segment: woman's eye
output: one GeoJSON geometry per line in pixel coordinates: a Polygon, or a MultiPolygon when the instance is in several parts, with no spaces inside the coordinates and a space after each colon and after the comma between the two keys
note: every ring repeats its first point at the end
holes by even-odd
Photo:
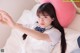
{"type": "Polygon", "coordinates": [[[44,17],[47,18],[49,16],[47,15],[44,17]]]}
{"type": "Polygon", "coordinates": [[[47,18],[47,16],[44,17],[47,18]]]}

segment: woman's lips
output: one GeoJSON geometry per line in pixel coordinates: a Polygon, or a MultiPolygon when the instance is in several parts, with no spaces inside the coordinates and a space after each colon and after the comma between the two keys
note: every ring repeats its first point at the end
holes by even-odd
{"type": "Polygon", "coordinates": [[[44,25],[44,23],[40,23],[40,25],[44,25]]]}

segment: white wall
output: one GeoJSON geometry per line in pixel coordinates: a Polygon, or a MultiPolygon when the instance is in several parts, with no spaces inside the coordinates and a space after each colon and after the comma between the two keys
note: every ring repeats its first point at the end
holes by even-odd
{"type": "Polygon", "coordinates": [[[80,31],[80,14],[76,14],[76,16],[72,23],[67,27],[75,30],[80,31]]]}
{"type": "MultiPolygon", "coordinates": [[[[8,12],[16,22],[17,20],[20,16],[23,10],[26,9],[31,9],[32,7],[35,3],[35,1],[33,0],[0,0],[0,9],[2,9],[8,12]]],[[[11,29],[7,26],[5,26],[1,24],[0,25],[0,47],[1,49],[4,45],[6,41],[10,34],[11,29]]]]}

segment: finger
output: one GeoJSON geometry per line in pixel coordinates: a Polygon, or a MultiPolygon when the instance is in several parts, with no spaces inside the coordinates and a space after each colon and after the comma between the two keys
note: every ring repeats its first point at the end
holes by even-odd
{"type": "Polygon", "coordinates": [[[11,16],[6,12],[2,11],[1,13],[2,17],[7,19],[8,20],[12,19],[11,18],[11,16]]]}
{"type": "Polygon", "coordinates": [[[3,13],[0,9],[0,19],[3,19],[4,16],[5,19],[4,14],[5,16],[4,11],[3,13]]]}
{"type": "Polygon", "coordinates": [[[3,23],[7,21],[2,17],[2,16],[0,13],[0,22],[3,23]]]}
{"type": "Polygon", "coordinates": [[[7,22],[7,19],[5,18],[0,14],[0,21],[4,23],[5,22],[7,22]]]}
{"type": "Polygon", "coordinates": [[[1,20],[0,23],[3,24],[7,24],[7,23],[1,20]]]}
{"type": "Polygon", "coordinates": [[[0,13],[0,20],[2,20],[2,15],[0,13]]]}
{"type": "Polygon", "coordinates": [[[6,13],[6,12],[0,9],[0,13],[6,13]]]}
{"type": "Polygon", "coordinates": [[[5,13],[5,15],[9,15],[6,11],[0,10],[0,13],[4,15],[5,13]]]}
{"type": "Polygon", "coordinates": [[[2,10],[0,10],[0,13],[1,11],[3,21],[8,22],[6,23],[13,22],[14,22],[10,15],[6,12],[2,10]]]}
{"type": "Polygon", "coordinates": [[[1,19],[5,22],[9,21],[5,18],[1,19]]]}
{"type": "Polygon", "coordinates": [[[1,18],[4,22],[5,21],[9,20],[8,15],[7,15],[3,13],[0,14],[0,20],[1,18]]]}

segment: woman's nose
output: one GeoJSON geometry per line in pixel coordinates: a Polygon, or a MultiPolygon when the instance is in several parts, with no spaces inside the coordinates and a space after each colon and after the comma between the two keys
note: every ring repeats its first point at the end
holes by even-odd
{"type": "Polygon", "coordinates": [[[44,21],[44,18],[40,18],[41,21],[44,21]]]}

